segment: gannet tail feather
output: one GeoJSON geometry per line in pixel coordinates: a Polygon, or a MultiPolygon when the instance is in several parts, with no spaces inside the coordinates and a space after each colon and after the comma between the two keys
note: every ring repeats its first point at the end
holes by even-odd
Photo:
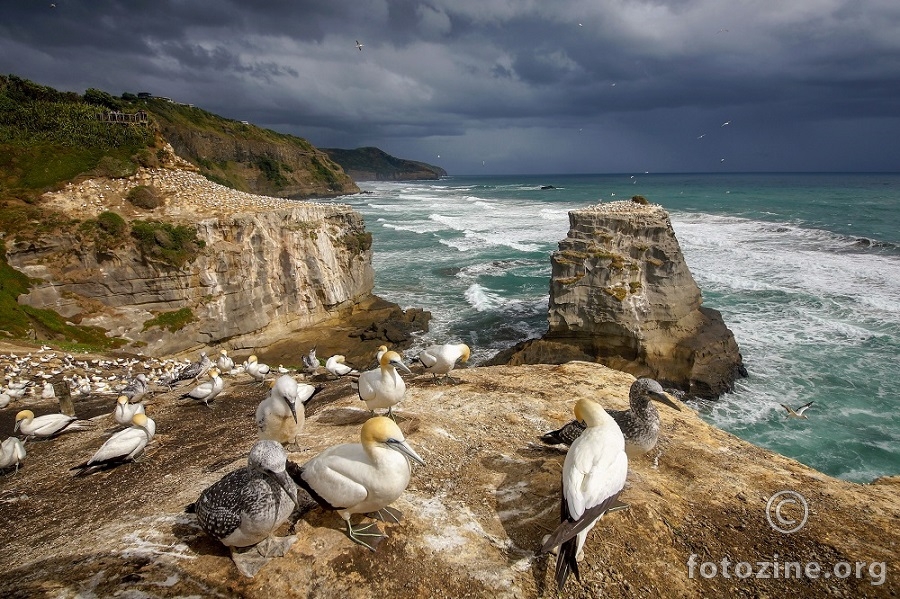
{"type": "Polygon", "coordinates": [[[580,532],[587,528],[606,512],[613,508],[622,509],[622,504],[616,500],[620,494],[617,492],[604,500],[599,504],[585,510],[581,518],[574,520],[569,516],[567,503],[564,497],[561,503],[561,515],[563,520],[560,524],[549,536],[542,546],[540,552],[545,553],[573,538],[580,532]]]}

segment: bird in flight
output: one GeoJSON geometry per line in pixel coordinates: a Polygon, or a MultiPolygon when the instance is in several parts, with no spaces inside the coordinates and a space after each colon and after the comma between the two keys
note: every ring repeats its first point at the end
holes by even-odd
{"type": "Polygon", "coordinates": [[[812,401],[794,410],[791,407],[784,404],[780,404],[787,412],[787,418],[800,418],[807,419],[804,413],[814,402],[812,401]]]}
{"type": "Polygon", "coordinates": [[[365,46],[362,44],[357,40],[356,41],[356,45],[359,51],[362,51],[362,48],[365,46]]]}
{"type": "Polygon", "coordinates": [[[731,121],[730,120],[725,122],[720,126],[723,127],[730,125],[731,121]]]}

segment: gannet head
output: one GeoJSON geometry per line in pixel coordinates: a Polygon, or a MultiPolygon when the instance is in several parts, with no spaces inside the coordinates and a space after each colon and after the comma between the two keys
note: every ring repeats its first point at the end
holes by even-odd
{"type": "Polygon", "coordinates": [[[221,349],[219,353],[220,353],[221,356],[227,356],[227,351],[225,349],[221,349]]]}
{"type": "Polygon", "coordinates": [[[616,423],[599,404],[587,398],[582,398],[576,404],[574,410],[576,420],[588,427],[604,425],[608,421],[616,423]]]}
{"type": "Polygon", "coordinates": [[[220,375],[220,371],[216,367],[212,367],[208,372],[209,377],[211,378],[215,378],[219,376],[220,375]]]}
{"type": "Polygon", "coordinates": [[[411,373],[410,369],[403,363],[400,354],[394,351],[388,351],[383,354],[380,362],[381,368],[386,368],[390,366],[401,369],[408,373],[411,373]]]}
{"type": "Polygon", "coordinates": [[[128,397],[124,395],[120,395],[117,400],[118,404],[123,406],[129,402],[129,401],[128,397]]]}
{"type": "Polygon", "coordinates": [[[30,420],[34,418],[34,413],[30,410],[21,410],[21,411],[17,413],[15,421],[14,432],[18,431],[20,427],[21,421],[26,420],[26,419],[30,420]]]}
{"type": "Polygon", "coordinates": [[[146,428],[148,421],[148,417],[143,413],[138,413],[133,416],[132,420],[132,424],[142,428],[146,428]]]}
{"type": "Polygon", "coordinates": [[[632,385],[629,392],[630,403],[636,403],[639,405],[645,403],[651,399],[660,402],[678,411],[682,411],[670,394],[665,392],[660,384],[653,379],[647,378],[638,378],[632,385]]]}
{"type": "Polygon", "coordinates": [[[258,361],[258,357],[256,355],[252,355],[247,359],[248,363],[253,363],[258,361]]]}
{"type": "Polygon", "coordinates": [[[363,426],[360,435],[363,446],[368,447],[380,445],[399,452],[412,460],[424,465],[424,461],[405,441],[402,431],[392,419],[381,416],[369,418],[363,426]]]}
{"type": "Polygon", "coordinates": [[[272,440],[259,440],[253,446],[248,457],[248,467],[257,472],[263,472],[273,478],[282,488],[299,508],[299,501],[297,497],[297,487],[286,471],[287,454],[281,444],[272,440]]]}
{"type": "Polygon", "coordinates": [[[286,374],[279,377],[273,385],[271,393],[274,393],[281,397],[287,404],[296,423],[298,423],[298,418],[296,410],[296,406],[298,391],[298,384],[291,376],[286,374]]]}
{"type": "Polygon", "coordinates": [[[470,349],[468,345],[464,344],[460,344],[461,354],[461,358],[460,358],[462,362],[467,362],[470,357],[470,349]]]}

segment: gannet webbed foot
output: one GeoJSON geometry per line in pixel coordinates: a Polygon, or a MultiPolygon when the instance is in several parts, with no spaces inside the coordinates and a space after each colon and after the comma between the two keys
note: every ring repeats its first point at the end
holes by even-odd
{"type": "Polygon", "coordinates": [[[403,513],[398,509],[387,506],[373,513],[367,514],[367,516],[380,521],[388,523],[399,523],[403,517],[403,513]]]}
{"type": "Polygon", "coordinates": [[[240,573],[245,576],[251,578],[264,566],[274,558],[284,556],[297,539],[296,534],[284,537],[270,537],[253,546],[246,548],[231,548],[231,557],[240,573]]]}
{"type": "Polygon", "coordinates": [[[360,526],[354,529],[348,519],[348,536],[355,542],[366,547],[372,551],[375,551],[377,547],[386,537],[374,522],[360,526]],[[365,537],[365,540],[360,537],[365,537]]]}

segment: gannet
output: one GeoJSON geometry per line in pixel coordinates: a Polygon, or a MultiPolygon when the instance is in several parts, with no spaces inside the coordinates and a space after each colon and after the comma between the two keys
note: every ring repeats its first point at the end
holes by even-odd
{"type": "MultiPolygon", "coordinates": [[[[384,536],[375,523],[353,529],[350,518],[354,514],[377,512],[386,508],[398,498],[408,486],[411,473],[410,459],[424,465],[424,461],[406,442],[401,430],[391,419],[378,416],[365,421],[360,433],[360,443],[350,443],[333,446],[325,450],[302,466],[296,474],[292,472],[292,478],[324,508],[337,511],[346,523],[349,537],[354,541],[373,550],[384,536]],[[368,543],[360,537],[372,537],[368,543]]],[[[389,513],[398,522],[402,514],[392,508],[389,513]]]]}
{"type": "MultiPolygon", "coordinates": [[[[651,400],[658,401],[679,411],[679,407],[671,395],[665,392],[657,381],[649,378],[639,378],[631,386],[629,392],[629,402],[630,406],[628,410],[611,410],[607,413],[617,422],[625,438],[626,449],[630,457],[635,457],[651,450],[656,446],[661,422],[659,414],[651,400]]],[[[576,419],[568,423],[559,429],[545,434],[540,438],[545,444],[570,444],[580,436],[585,427],[576,419]]]]}
{"type": "Polygon", "coordinates": [[[235,367],[233,359],[228,356],[226,349],[221,349],[218,357],[216,361],[216,365],[220,373],[229,373],[235,367]]]}
{"type": "Polygon", "coordinates": [[[392,407],[402,400],[406,390],[406,385],[396,369],[400,368],[408,373],[411,371],[402,363],[401,357],[397,352],[389,351],[382,355],[378,368],[360,374],[358,381],[358,393],[361,400],[365,401],[368,408],[373,411],[377,408],[388,408],[388,416],[392,415],[392,407]]]}
{"type": "Polygon", "coordinates": [[[121,392],[121,394],[127,397],[129,401],[136,403],[140,401],[147,392],[149,388],[149,382],[147,377],[144,373],[140,373],[131,380],[121,392]]]}
{"type": "Polygon", "coordinates": [[[200,384],[190,391],[181,395],[180,398],[184,399],[189,398],[203,402],[208,408],[210,403],[224,388],[224,382],[217,367],[211,367],[208,372],[210,380],[200,384]]]}
{"type": "Polygon", "coordinates": [[[356,45],[359,51],[362,51],[362,48],[365,46],[362,44],[357,40],[356,41],[356,45]]]}
{"type": "Polygon", "coordinates": [[[126,395],[119,395],[113,415],[116,422],[123,426],[128,426],[132,424],[133,416],[139,413],[145,413],[145,409],[142,403],[130,403],[126,395]]]}
{"type": "Polygon", "coordinates": [[[345,364],[345,356],[338,354],[330,357],[326,360],[325,369],[331,374],[338,378],[348,375],[354,374],[359,374],[359,372],[345,364]]]}
{"type": "Polygon", "coordinates": [[[0,471],[14,467],[16,472],[26,456],[26,451],[23,443],[18,437],[9,437],[0,444],[0,471]]]}
{"type": "Polygon", "coordinates": [[[78,470],[75,475],[80,476],[106,469],[137,459],[142,453],[155,434],[156,430],[155,422],[144,413],[134,414],[131,427],[113,434],[97,451],[89,460],[71,468],[71,470],[78,470]]]}
{"type": "Polygon", "coordinates": [[[305,422],[305,410],[303,404],[323,388],[305,384],[299,384],[289,375],[282,375],[277,379],[266,397],[259,405],[256,412],[256,420],[260,439],[276,441],[283,444],[295,443],[296,436],[301,432],[305,422]]]}
{"type": "Polygon", "coordinates": [[[570,570],[579,578],[578,563],[583,557],[583,548],[587,534],[599,519],[615,502],[624,485],[627,474],[628,460],[625,450],[625,439],[614,419],[598,404],[584,397],[575,405],[575,418],[585,424],[586,430],[572,444],[563,463],[560,525],[545,539],[541,549],[542,554],[560,546],[557,558],[555,576],[558,588],[562,590],[570,570]]]}
{"type": "Polygon", "coordinates": [[[270,372],[270,367],[266,364],[258,362],[258,359],[256,355],[251,355],[244,364],[245,372],[251,376],[255,380],[260,383],[264,382],[266,375],[270,372]]]}
{"type": "Polygon", "coordinates": [[[17,413],[14,432],[20,431],[28,437],[51,438],[65,432],[84,430],[91,422],[74,417],[59,413],[43,415],[36,418],[31,410],[26,409],[17,413]]]}
{"type": "Polygon", "coordinates": [[[175,373],[169,386],[171,386],[178,382],[188,380],[195,380],[207,373],[213,364],[208,357],[206,352],[201,352],[200,359],[196,362],[190,363],[175,373]]]}
{"type": "Polygon", "coordinates": [[[804,413],[815,401],[811,401],[806,404],[800,407],[795,410],[788,406],[784,404],[780,404],[787,412],[787,418],[796,418],[809,419],[804,413]]]}
{"type": "Polygon", "coordinates": [[[0,409],[7,407],[11,401],[11,396],[5,391],[0,391],[0,409]]]}
{"type": "Polygon", "coordinates": [[[199,499],[187,509],[196,513],[199,524],[207,533],[227,546],[238,569],[245,576],[252,577],[273,557],[284,555],[295,540],[295,536],[276,538],[271,535],[289,518],[297,503],[297,485],[286,472],[287,454],[280,444],[271,440],[258,440],[249,453],[247,466],[231,472],[202,492],[199,499]],[[251,551],[237,552],[236,548],[255,546],[251,551]]]}
{"type": "Polygon", "coordinates": [[[55,390],[53,384],[48,381],[43,384],[41,396],[42,399],[51,399],[55,398],[55,390]]]}
{"type": "Polygon", "coordinates": [[[452,344],[433,345],[426,348],[418,354],[416,360],[422,363],[426,372],[431,372],[436,382],[437,380],[437,375],[444,375],[446,380],[451,380],[449,374],[455,367],[457,361],[466,362],[470,356],[470,348],[464,343],[452,344]]]}
{"type": "Polygon", "coordinates": [[[316,349],[315,345],[312,349],[310,349],[307,355],[302,357],[302,361],[304,366],[304,372],[311,376],[316,374],[320,365],[316,353],[316,349]]]}

